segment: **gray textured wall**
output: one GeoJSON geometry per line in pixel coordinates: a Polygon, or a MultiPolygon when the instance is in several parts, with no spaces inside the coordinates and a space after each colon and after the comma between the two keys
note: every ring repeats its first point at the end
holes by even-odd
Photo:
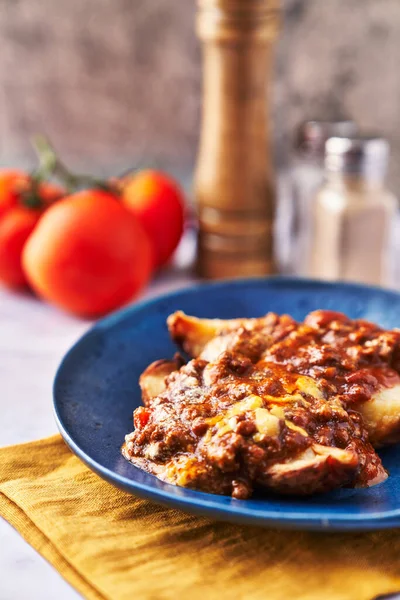
{"type": "MultiPolygon", "coordinates": [[[[0,164],[32,161],[28,138],[34,131],[45,131],[67,158],[76,165],[92,164],[107,171],[136,162],[154,161],[173,169],[188,169],[193,163],[197,146],[200,110],[200,50],[193,31],[195,0],[0,0],[0,164]]],[[[275,151],[278,162],[284,162],[294,126],[304,118],[354,117],[365,128],[375,129],[389,136],[393,146],[392,181],[400,191],[400,175],[395,172],[400,153],[400,0],[283,0],[284,25],[277,49],[273,90],[275,151]]]]}

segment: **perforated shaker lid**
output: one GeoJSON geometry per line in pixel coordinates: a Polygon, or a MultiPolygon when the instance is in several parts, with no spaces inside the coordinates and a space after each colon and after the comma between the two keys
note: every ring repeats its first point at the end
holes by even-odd
{"type": "Polygon", "coordinates": [[[390,151],[390,147],[388,142],[385,138],[375,135],[358,135],[350,137],[332,137],[326,140],[325,147],[325,167],[327,171],[370,176],[381,179],[385,177],[387,169],[390,151]]]}

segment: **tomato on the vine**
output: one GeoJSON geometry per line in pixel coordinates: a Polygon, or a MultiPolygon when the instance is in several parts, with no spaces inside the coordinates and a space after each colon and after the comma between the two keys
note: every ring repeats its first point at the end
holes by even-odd
{"type": "Polygon", "coordinates": [[[182,236],[184,225],[184,207],[185,203],[183,193],[174,180],[165,174],[154,170],[145,170],[131,176],[126,177],[122,182],[122,200],[126,207],[138,218],[149,235],[154,249],[154,266],[158,268],[166,264],[172,256],[182,236]]]}
{"type": "Polygon", "coordinates": [[[47,209],[26,243],[23,253],[23,266],[29,282],[38,295],[66,310],[84,316],[97,316],[108,312],[128,302],[132,297],[140,292],[151,276],[153,258],[150,241],[139,221],[123,205],[118,197],[109,192],[96,189],[89,189],[66,197],[47,209]]]}
{"type": "Polygon", "coordinates": [[[23,247],[27,239],[33,230],[46,207],[64,195],[64,190],[57,185],[47,182],[37,182],[26,172],[20,170],[2,169],[0,173],[0,281],[10,287],[17,288],[26,286],[27,282],[21,261],[23,247]]]}
{"type": "Polygon", "coordinates": [[[21,192],[25,189],[29,179],[29,175],[24,171],[16,169],[0,169],[0,218],[10,209],[18,204],[19,199],[21,192]]]}

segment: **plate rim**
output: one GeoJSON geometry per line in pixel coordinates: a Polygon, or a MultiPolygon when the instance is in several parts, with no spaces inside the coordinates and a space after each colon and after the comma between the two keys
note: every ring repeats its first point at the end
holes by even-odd
{"type": "Polygon", "coordinates": [[[396,297],[400,302],[400,293],[396,290],[375,286],[340,281],[332,282],[300,277],[271,276],[269,277],[254,277],[208,282],[201,282],[183,287],[165,294],[146,299],[118,310],[94,323],[84,334],[80,336],[63,357],[57,368],[52,388],[53,402],[53,414],[58,428],[64,440],[73,453],[93,471],[109,483],[131,494],[183,510],[193,514],[197,512],[212,518],[264,526],[306,530],[341,531],[356,531],[392,528],[400,526],[400,508],[384,512],[361,513],[357,515],[342,514],[325,517],[321,515],[305,512],[292,512],[288,509],[281,511],[251,508],[242,505],[240,500],[231,499],[231,505],[224,505],[218,502],[219,495],[181,488],[182,497],[176,494],[176,486],[163,482],[166,487],[171,487],[174,491],[169,491],[138,482],[119,474],[98,462],[85,452],[73,438],[63,421],[58,404],[57,395],[57,387],[65,366],[78,347],[90,337],[99,331],[110,329],[122,320],[144,309],[186,293],[193,293],[202,289],[216,289],[228,286],[240,287],[250,283],[266,286],[280,284],[289,286],[316,285],[329,289],[338,285],[343,288],[378,293],[396,297]],[[184,497],[186,492],[194,494],[196,498],[184,497]]]}

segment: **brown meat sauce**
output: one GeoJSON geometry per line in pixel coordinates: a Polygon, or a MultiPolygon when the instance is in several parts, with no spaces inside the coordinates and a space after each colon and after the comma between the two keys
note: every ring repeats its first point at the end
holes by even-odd
{"type": "Polygon", "coordinates": [[[156,377],[157,370],[168,368],[169,375],[162,374],[154,398],[145,391],[145,382],[141,382],[145,404],[134,412],[134,431],[127,436],[122,452],[128,460],[168,482],[214,493],[229,494],[237,498],[247,498],[260,486],[279,493],[309,494],[343,486],[361,486],[372,485],[385,479],[386,475],[379,458],[370,443],[357,406],[369,399],[377,389],[400,383],[400,332],[383,330],[364,320],[351,320],[342,314],[330,311],[314,311],[300,324],[287,315],[281,317],[272,313],[250,325],[222,331],[199,356],[181,367],[182,361],[159,361],[148,368],[142,377],[156,377]]]}
{"type": "Polygon", "coordinates": [[[331,394],[339,394],[341,400],[346,406],[368,400],[374,392],[381,387],[388,387],[400,382],[400,331],[386,331],[371,323],[363,320],[352,320],[340,313],[319,310],[307,316],[303,324],[295,324],[292,331],[282,340],[265,349],[263,357],[267,363],[272,361],[285,366],[291,371],[306,374],[319,380],[320,384],[331,394]]]}
{"type": "Polygon", "coordinates": [[[333,356],[320,335],[313,335],[309,325],[298,327],[290,318],[286,318],[285,333],[269,337],[270,348],[266,350],[254,330],[250,358],[244,356],[248,332],[236,333],[241,352],[226,351],[211,363],[201,359],[194,359],[165,378],[165,390],[134,412],[135,431],[127,437],[122,454],[135,464],[169,482],[219,494],[231,494],[237,498],[248,498],[256,487],[263,486],[281,493],[310,494],[345,485],[367,485],[385,478],[385,472],[378,457],[369,442],[359,414],[351,410],[346,411],[337,393],[337,387],[344,393],[344,386],[361,385],[364,395],[368,384],[374,386],[371,373],[354,382],[345,380],[350,371],[342,364],[347,345],[333,356]],[[315,380],[298,373],[312,374],[315,367],[326,368],[315,380]],[[342,454],[323,457],[328,449],[338,449],[342,454]],[[290,356],[295,356],[296,366],[289,362],[290,356]],[[318,362],[306,361],[318,355],[318,362]]]}

